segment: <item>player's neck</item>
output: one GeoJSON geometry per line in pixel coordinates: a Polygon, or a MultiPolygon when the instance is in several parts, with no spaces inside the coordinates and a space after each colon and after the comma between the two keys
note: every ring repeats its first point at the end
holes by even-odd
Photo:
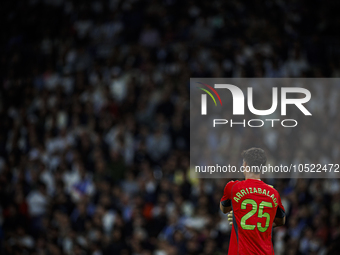
{"type": "Polygon", "coordinates": [[[260,177],[260,175],[251,173],[249,173],[245,175],[245,180],[251,179],[260,180],[261,180],[260,177]]]}

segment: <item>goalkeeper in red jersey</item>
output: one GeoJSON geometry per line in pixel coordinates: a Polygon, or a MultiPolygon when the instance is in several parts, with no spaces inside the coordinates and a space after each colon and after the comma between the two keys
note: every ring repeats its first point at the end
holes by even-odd
{"type": "Polygon", "coordinates": [[[263,254],[274,254],[272,242],[272,227],[281,226],[285,224],[285,212],[279,193],[271,186],[261,181],[260,176],[261,167],[266,164],[266,156],[264,151],[259,148],[252,148],[242,152],[245,179],[244,181],[232,181],[228,182],[224,189],[224,193],[220,203],[220,208],[223,213],[227,213],[233,210],[232,221],[232,230],[229,247],[228,255],[263,254]],[[250,171],[251,167],[257,167],[258,171],[254,172],[250,171]]]}

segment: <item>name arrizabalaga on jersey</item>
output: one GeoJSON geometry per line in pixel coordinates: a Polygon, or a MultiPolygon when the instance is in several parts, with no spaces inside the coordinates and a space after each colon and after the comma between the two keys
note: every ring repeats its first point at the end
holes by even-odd
{"type": "MultiPolygon", "coordinates": [[[[244,196],[248,194],[253,194],[257,193],[258,194],[262,194],[266,195],[271,198],[276,208],[278,206],[277,201],[277,197],[276,199],[275,195],[270,193],[270,190],[263,189],[254,187],[249,187],[244,189],[243,189],[236,193],[234,197],[233,198],[234,201],[238,203],[240,199],[244,196]]],[[[269,184],[268,186],[270,186],[269,184]]]]}

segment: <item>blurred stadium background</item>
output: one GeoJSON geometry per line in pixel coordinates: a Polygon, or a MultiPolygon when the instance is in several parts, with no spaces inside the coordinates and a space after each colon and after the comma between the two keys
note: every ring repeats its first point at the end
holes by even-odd
{"type": "MultiPolygon", "coordinates": [[[[189,161],[189,77],[340,77],[339,3],[331,0],[261,0],[195,1],[173,0],[18,0],[2,2],[0,10],[2,29],[1,33],[0,142],[0,249],[2,254],[79,254],[104,255],[108,254],[137,255],[206,255],[227,253],[230,231],[226,216],[219,213],[219,201],[227,180],[190,179],[188,175],[189,161]]],[[[273,238],[276,254],[340,254],[340,183],[338,179],[294,180],[269,180],[280,193],[287,212],[287,225],[274,230],[273,238]]],[[[307,123],[304,131],[294,136],[296,141],[303,143],[305,150],[294,151],[286,139],[289,134],[279,132],[260,134],[265,142],[261,144],[270,154],[287,161],[298,160],[329,162],[339,160],[340,116],[337,112],[340,93],[321,87],[317,94],[321,106],[331,110],[326,116],[320,107],[319,119],[332,124],[327,133],[320,133],[318,126],[307,123]]],[[[225,160],[235,161],[249,144],[239,144],[236,133],[229,142],[233,158],[225,160]]],[[[248,133],[249,141],[259,141],[256,134],[248,133]]]]}

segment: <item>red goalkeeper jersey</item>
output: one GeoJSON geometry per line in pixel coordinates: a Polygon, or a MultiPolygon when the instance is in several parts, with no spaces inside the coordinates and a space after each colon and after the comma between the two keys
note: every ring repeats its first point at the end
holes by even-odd
{"type": "Polygon", "coordinates": [[[242,181],[230,181],[225,187],[223,196],[221,202],[224,207],[232,206],[233,214],[233,224],[229,247],[228,255],[263,254],[274,254],[274,251],[272,243],[272,226],[275,217],[283,218],[285,215],[285,211],[278,192],[271,186],[264,183],[263,181],[254,179],[249,179],[242,181]]]}

